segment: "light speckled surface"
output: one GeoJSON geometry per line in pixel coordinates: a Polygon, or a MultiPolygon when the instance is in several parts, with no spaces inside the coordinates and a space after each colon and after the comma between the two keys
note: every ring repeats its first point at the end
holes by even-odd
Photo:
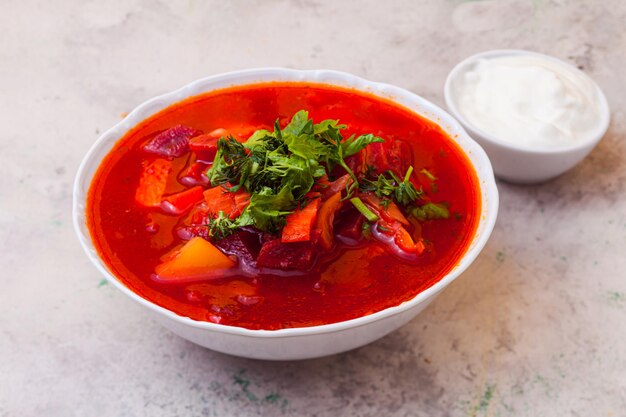
{"type": "Polygon", "coordinates": [[[626,86],[623,73],[626,66],[626,5],[618,0],[598,2],[533,0],[340,2],[296,1],[175,2],[125,1],[46,2],[5,0],[0,7],[0,122],[0,263],[3,272],[0,311],[0,416],[226,416],[270,415],[423,416],[625,416],[626,410],[626,86]],[[499,182],[502,209],[493,237],[476,263],[418,318],[384,339],[353,352],[317,360],[289,363],[268,363],[230,357],[197,347],[156,326],[139,307],[105,284],[81,251],[70,225],[71,180],[81,158],[98,135],[141,101],[206,75],[249,67],[332,68],[405,87],[441,105],[444,76],[458,60],[478,51],[495,48],[525,48],[551,54],[580,66],[602,86],[613,110],[610,131],[598,148],[578,167],[555,181],[537,186],[515,186],[499,182]]]}

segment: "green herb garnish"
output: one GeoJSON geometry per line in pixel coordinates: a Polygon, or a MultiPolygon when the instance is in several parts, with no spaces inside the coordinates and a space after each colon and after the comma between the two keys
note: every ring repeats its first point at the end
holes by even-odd
{"type": "Polygon", "coordinates": [[[423,196],[423,190],[417,190],[410,180],[411,175],[413,171],[412,165],[406,172],[403,179],[400,179],[394,172],[390,170],[385,173],[379,175],[376,180],[372,180],[366,179],[362,181],[361,189],[365,191],[373,191],[379,197],[385,199],[392,199],[396,202],[404,206],[408,206],[423,196]]]}
{"type": "Polygon", "coordinates": [[[367,222],[363,222],[362,227],[361,225],[362,236],[366,238],[369,238],[371,235],[371,224],[367,222]]]}
{"type": "Polygon", "coordinates": [[[425,175],[428,179],[432,181],[436,181],[437,178],[428,170],[424,168],[420,172],[425,175]]]}
{"type": "Polygon", "coordinates": [[[374,222],[378,220],[378,215],[377,215],[373,212],[362,202],[360,198],[356,197],[350,199],[350,201],[359,212],[370,222],[374,222]]]}
{"type": "Polygon", "coordinates": [[[352,136],[345,140],[340,132],[347,127],[334,120],[325,120],[315,125],[306,111],[302,110],[294,114],[288,125],[281,129],[277,119],[273,131],[261,130],[255,131],[245,143],[239,143],[233,137],[221,138],[217,142],[218,151],[211,167],[206,174],[213,186],[222,185],[230,191],[235,192],[241,189],[251,194],[250,204],[235,221],[219,215],[209,225],[214,236],[224,236],[239,227],[253,225],[261,230],[276,234],[284,225],[285,217],[300,205],[306,202],[306,195],[323,175],[329,176],[336,166],[342,167],[353,179],[346,188],[347,198],[360,186],[357,177],[345,162],[345,158],[356,154],[370,144],[385,141],[371,134],[352,136]]]}
{"type": "Polygon", "coordinates": [[[448,207],[443,203],[427,203],[422,206],[413,206],[408,208],[408,212],[417,219],[421,221],[439,219],[447,219],[451,216],[448,207]]]}
{"type": "MultiPolygon", "coordinates": [[[[221,186],[232,192],[244,191],[250,194],[250,202],[237,218],[232,219],[224,212],[214,213],[208,224],[211,236],[221,240],[241,227],[252,226],[269,233],[279,233],[285,224],[287,216],[299,207],[305,207],[311,197],[308,193],[317,185],[316,191],[324,187],[318,180],[324,177],[331,177],[335,169],[339,167],[351,177],[346,184],[345,196],[367,220],[363,227],[363,235],[369,233],[371,224],[378,221],[378,215],[362,202],[355,192],[372,192],[380,198],[380,206],[386,209],[392,201],[401,206],[405,212],[421,221],[436,219],[449,218],[450,213],[446,204],[436,203],[417,204],[424,199],[424,191],[415,187],[411,179],[414,169],[411,165],[401,178],[392,169],[376,175],[377,167],[368,165],[365,172],[353,172],[346,163],[345,159],[359,153],[370,144],[385,141],[373,134],[353,135],[345,139],[340,132],[347,128],[336,120],[328,119],[316,124],[309,117],[308,112],[302,110],[294,114],[288,125],[281,129],[277,119],[272,130],[257,130],[242,144],[232,137],[222,137],[217,141],[218,150],[212,165],[206,174],[213,186],[221,186]]],[[[431,188],[435,183],[436,177],[426,169],[421,169],[421,173],[431,180],[431,188]]],[[[390,231],[384,225],[377,225],[380,231],[390,231]]]]}
{"type": "MultiPolygon", "coordinates": [[[[208,224],[209,230],[209,235],[219,240],[224,238],[228,236],[234,232],[237,228],[242,227],[250,224],[245,224],[245,216],[239,216],[236,220],[231,220],[228,215],[221,211],[213,218],[209,218],[209,222],[208,224]]],[[[251,220],[248,216],[248,220],[251,220]]]]}

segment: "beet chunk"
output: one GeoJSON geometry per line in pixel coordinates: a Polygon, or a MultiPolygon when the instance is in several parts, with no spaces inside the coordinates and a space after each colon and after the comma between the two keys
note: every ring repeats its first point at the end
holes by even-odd
{"type": "Polygon", "coordinates": [[[195,129],[181,125],[177,125],[160,133],[143,146],[143,150],[149,153],[167,157],[179,157],[189,151],[189,139],[197,135],[201,134],[201,132],[195,129]]]}
{"type": "Polygon", "coordinates": [[[283,243],[278,239],[264,242],[257,259],[257,266],[274,269],[287,270],[299,270],[303,271],[311,268],[315,260],[313,245],[309,242],[283,243]]]}
{"type": "Polygon", "coordinates": [[[362,239],[363,231],[364,217],[360,213],[355,210],[351,210],[348,216],[343,216],[337,227],[337,236],[342,242],[353,245],[358,243],[362,239]]]}
{"type": "Polygon", "coordinates": [[[215,246],[219,248],[224,253],[237,256],[240,262],[241,262],[248,266],[255,267],[256,265],[256,258],[261,248],[260,234],[244,230],[239,230],[233,234],[217,241],[213,242],[215,246]]]}

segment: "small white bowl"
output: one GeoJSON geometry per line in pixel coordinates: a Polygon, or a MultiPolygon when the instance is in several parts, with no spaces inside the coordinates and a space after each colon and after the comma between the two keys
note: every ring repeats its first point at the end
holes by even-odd
{"type": "Polygon", "coordinates": [[[405,324],[420,312],[473,262],[486,243],[495,224],[498,207],[498,193],[489,159],[479,145],[471,139],[459,124],[444,111],[413,93],[391,85],[371,82],[346,73],[323,70],[304,71],[276,68],[268,68],[233,72],[201,79],[173,92],[151,99],[137,107],[122,121],[102,135],[86,155],[79,168],[74,185],[73,220],[77,235],[88,257],[103,275],[116,287],[129,297],[143,306],[162,324],[180,336],[210,349],[243,357],[274,360],[288,360],[320,357],[353,349],[378,339],[405,324]],[[478,228],[467,251],[452,270],[438,282],[406,302],[373,314],[346,321],[326,325],[276,330],[254,330],[194,320],[178,315],[143,298],[125,286],[108,268],[100,258],[90,237],[85,214],[87,192],[97,167],[118,140],[144,119],[185,98],[221,88],[273,81],[297,81],[336,85],[370,93],[393,101],[439,124],[459,145],[467,155],[473,165],[479,180],[481,208],[478,228]]]}
{"type": "Polygon", "coordinates": [[[452,114],[484,149],[490,157],[496,176],[504,180],[515,183],[536,183],[546,181],[560,175],[575,166],[597,145],[608,129],[610,118],[610,110],[606,99],[603,93],[596,83],[580,70],[569,64],[551,56],[523,50],[492,50],[470,56],[455,66],[449,74],[446,80],[444,90],[446,106],[452,114]],[[519,146],[509,143],[477,127],[468,121],[459,110],[457,104],[458,91],[461,77],[468,71],[472,70],[479,60],[520,55],[535,57],[545,59],[564,67],[585,78],[592,84],[595,90],[600,116],[597,124],[587,138],[579,143],[570,146],[551,149],[538,149],[519,146]]]}

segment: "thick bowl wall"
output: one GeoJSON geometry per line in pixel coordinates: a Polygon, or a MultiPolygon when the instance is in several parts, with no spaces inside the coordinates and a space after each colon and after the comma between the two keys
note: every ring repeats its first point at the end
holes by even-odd
{"type": "Polygon", "coordinates": [[[178,335],[208,348],[242,357],[277,360],[304,359],[328,355],[356,348],[379,338],[407,323],[428,305],[438,293],[460,275],[474,260],[487,242],[496,221],[498,206],[498,194],[490,162],[483,150],[449,114],[426,100],[408,91],[391,85],[371,82],[347,73],[325,70],[302,71],[277,68],[267,68],[234,72],[201,79],[173,92],[152,99],[140,105],[123,120],[100,137],[87,154],[78,171],[74,186],[73,218],[75,230],[88,257],[106,278],[117,288],[152,312],[161,323],[178,335]],[[404,303],[370,315],[342,322],[319,326],[284,329],[271,331],[255,330],[198,321],[178,315],[139,296],[118,280],[99,257],[90,236],[86,221],[86,202],[89,186],[102,159],[125,134],[144,119],[183,99],[218,89],[271,81],[286,81],[329,84],[365,92],[393,101],[439,124],[460,146],[469,158],[477,174],[480,189],[481,211],[477,231],[467,251],[454,268],[437,283],[404,303]]]}

